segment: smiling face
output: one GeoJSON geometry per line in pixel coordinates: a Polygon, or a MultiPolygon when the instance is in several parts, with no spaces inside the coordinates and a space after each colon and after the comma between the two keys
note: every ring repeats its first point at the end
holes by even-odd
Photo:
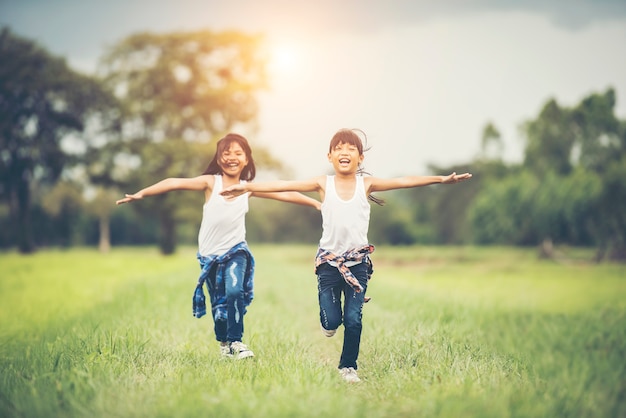
{"type": "Polygon", "coordinates": [[[336,174],[354,175],[359,169],[360,165],[363,161],[364,157],[363,150],[363,143],[361,139],[354,130],[346,129],[342,129],[335,134],[331,140],[329,148],[328,159],[332,164],[336,174]]]}
{"type": "Polygon", "coordinates": [[[331,149],[328,155],[328,159],[332,164],[336,174],[342,174],[351,175],[357,172],[359,165],[363,162],[364,155],[360,153],[359,148],[355,145],[348,143],[340,142],[331,149]]]}
{"type": "Polygon", "coordinates": [[[248,159],[246,153],[239,143],[235,141],[232,141],[227,148],[224,149],[219,159],[219,165],[224,176],[232,177],[238,179],[244,169],[248,164],[248,159]]]}

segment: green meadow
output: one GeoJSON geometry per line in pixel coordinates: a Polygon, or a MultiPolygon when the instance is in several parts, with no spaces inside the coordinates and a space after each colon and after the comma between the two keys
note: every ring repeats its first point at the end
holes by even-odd
{"type": "Polygon", "coordinates": [[[28,257],[9,252],[0,254],[0,417],[498,417],[626,417],[626,265],[590,263],[591,251],[565,249],[559,262],[537,259],[536,249],[459,247],[380,247],[372,255],[375,271],[367,293],[373,300],[364,307],[364,326],[359,363],[360,384],[342,382],[336,370],[342,339],[341,327],[335,338],[324,338],[319,329],[316,283],[312,264],[316,247],[296,245],[250,245],[256,260],[255,297],[246,317],[244,340],[257,357],[240,361],[220,359],[210,317],[192,317],[192,295],[199,270],[192,247],[181,248],[176,255],[164,257],[154,248],[115,248],[106,255],[90,249],[45,250],[28,257]]]}

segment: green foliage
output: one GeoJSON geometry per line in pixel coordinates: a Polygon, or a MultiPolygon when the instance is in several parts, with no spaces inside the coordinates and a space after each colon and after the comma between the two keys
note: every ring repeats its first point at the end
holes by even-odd
{"type": "Polygon", "coordinates": [[[312,208],[261,198],[251,198],[249,204],[250,210],[246,217],[246,233],[248,242],[277,243],[291,242],[296,243],[313,243],[318,242],[321,236],[321,213],[312,208]]]}
{"type": "Polygon", "coordinates": [[[41,201],[42,207],[50,216],[56,230],[54,236],[55,240],[60,240],[63,246],[77,245],[84,244],[79,239],[78,235],[80,223],[78,222],[85,208],[84,200],[81,194],[82,192],[80,186],[66,181],[59,181],[53,188],[43,195],[41,201]]]}
{"type": "MultiPolygon", "coordinates": [[[[18,246],[23,253],[45,245],[99,244],[106,248],[107,227],[115,244],[140,244],[158,242],[163,253],[174,253],[177,242],[195,243],[203,198],[202,193],[171,193],[115,210],[111,193],[134,192],[165,177],[190,177],[200,174],[213,156],[216,140],[234,128],[254,132],[257,110],[256,93],[266,87],[266,57],[262,55],[264,37],[237,32],[137,33],[106,49],[99,70],[100,81],[72,71],[61,58],[51,56],[36,44],[4,29],[0,33],[0,150],[0,248],[18,246]]],[[[626,122],[615,115],[617,93],[612,88],[589,95],[573,106],[562,106],[554,97],[546,102],[535,116],[521,126],[526,141],[522,165],[507,165],[500,159],[504,145],[499,129],[491,122],[486,123],[479,139],[480,151],[473,161],[449,167],[429,167],[430,174],[471,171],[473,180],[452,186],[434,186],[385,193],[386,206],[372,208],[369,238],[375,244],[408,245],[416,243],[458,244],[467,243],[534,245],[545,242],[597,247],[596,259],[626,260],[626,191],[623,180],[626,175],[626,122]]],[[[254,242],[317,242],[321,233],[319,216],[306,208],[274,202],[258,202],[248,215],[249,239],[254,242]]],[[[276,172],[283,169],[282,164],[250,138],[258,170],[276,172]]]]}
{"type": "Polygon", "coordinates": [[[436,239],[433,243],[442,244],[460,244],[468,241],[469,227],[467,212],[469,204],[482,189],[484,180],[490,178],[486,174],[490,172],[498,172],[503,164],[498,162],[492,164],[481,162],[474,166],[464,165],[457,165],[449,167],[441,167],[431,166],[429,170],[431,174],[438,175],[445,173],[462,173],[469,172],[473,174],[472,180],[456,185],[436,185],[410,190],[411,200],[416,207],[422,206],[419,212],[415,212],[415,219],[421,218],[424,224],[431,224],[434,229],[436,239]]]}
{"type": "Polygon", "coordinates": [[[524,127],[527,139],[526,154],[522,174],[512,171],[503,179],[490,179],[471,206],[470,215],[474,240],[480,243],[536,244],[546,239],[576,245],[595,245],[598,249],[597,260],[602,259],[607,254],[613,259],[626,260],[626,226],[624,219],[626,192],[621,180],[626,172],[626,124],[615,116],[615,92],[609,88],[604,94],[590,94],[573,108],[560,107],[555,100],[549,100],[536,119],[527,122],[524,127]]]}
{"type": "MultiPolygon", "coordinates": [[[[123,104],[122,141],[109,145],[105,163],[93,165],[92,176],[106,176],[101,167],[117,166],[115,170],[109,170],[111,179],[130,193],[168,177],[193,177],[201,174],[213,156],[217,139],[236,127],[253,126],[257,112],[255,93],[266,86],[265,58],[259,54],[262,37],[231,31],[220,32],[198,31],[193,32],[163,34],[143,33],[130,36],[109,49],[103,58],[99,71],[108,87],[118,95],[123,104]]],[[[197,220],[190,217],[188,207],[200,209],[197,196],[177,193],[149,199],[133,208],[158,221],[159,229],[159,244],[162,251],[168,254],[175,251],[178,234],[176,230],[179,220],[184,219],[196,224],[197,220]]],[[[257,165],[275,167],[280,165],[269,153],[260,149],[255,154],[257,165]]]]}
{"type": "Polygon", "coordinates": [[[573,245],[587,245],[596,241],[599,237],[596,231],[596,225],[600,219],[600,214],[597,210],[597,202],[604,188],[601,178],[597,175],[579,168],[565,178],[553,175],[548,176],[549,184],[541,189],[541,198],[538,203],[539,210],[535,216],[541,216],[541,211],[548,214],[538,228],[547,232],[559,242],[567,242],[573,245]],[[545,221],[551,218],[560,228],[550,228],[545,221]]]}
{"type": "Polygon", "coordinates": [[[603,94],[594,93],[585,98],[574,108],[570,110],[572,119],[575,126],[576,140],[580,150],[578,158],[579,165],[590,171],[602,173],[611,162],[619,161],[620,157],[625,154],[626,146],[624,140],[626,133],[615,114],[616,98],[614,89],[609,89],[603,94]]]}
{"type": "Polygon", "coordinates": [[[538,180],[533,176],[527,173],[523,173],[519,175],[497,180],[492,180],[485,185],[483,190],[476,198],[469,209],[469,217],[473,228],[472,235],[477,244],[527,244],[531,242],[537,242],[537,237],[533,235],[530,212],[536,190],[539,184],[538,180]]]}
{"type": "Polygon", "coordinates": [[[412,221],[412,210],[398,203],[391,192],[389,196],[385,196],[386,202],[385,206],[371,205],[370,226],[368,236],[371,242],[377,245],[383,244],[400,245],[409,245],[418,242],[428,242],[432,237],[432,233],[428,233],[429,231],[419,228],[420,224],[416,223],[412,221]]]}
{"type": "Polygon", "coordinates": [[[553,173],[546,174],[541,180],[528,172],[513,176],[509,176],[497,182],[491,182],[486,186],[488,190],[480,194],[470,208],[470,220],[473,227],[472,234],[477,243],[485,244],[504,243],[515,245],[524,245],[535,244],[543,239],[547,239],[579,245],[589,245],[594,235],[594,225],[599,219],[593,203],[598,198],[602,186],[598,177],[578,169],[569,176],[559,176],[553,173]]]}
{"type": "Polygon", "coordinates": [[[612,259],[626,261],[626,186],[623,179],[626,174],[626,155],[623,155],[621,160],[610,163],[607,165],[605,174],[600,179],[602,186],[599,198],[593,201],[596,216],[593,223],[594,229],[594,236],[599,244],[599,249],[598,258],[600,259],[607,255],[612,259]]]}
{"type": "Polygon", "coordinates": [[[250,122],[257,116],[256,91],[266,86],[265,59],[259,52],[263,38],[234,31],[215,32],[204,31],[159,34],[142,33],[129,36],[108,50],[102,59],[100,71],[105,80],[124,101],[127,113],[154,134],[158,134],[163,139],[183,138],[189,141],[211,139],[212,135],[227,132],[236,124],[250,122]]]}
{"type": "Polygon", "coordinates": [[[570,119],[569,112],[559,106],[556,100],[552,99],[547,102],[540,112],[536,120],[531,120],[525,123],[523,129],[526,133],[527,141],[524,160],[524,165],[534,172],[540,174],[553,171],[563,175],[569,173],[572,168],[572,155],[575,137],[570,119]]]}
{"type": "Polygon", "coordinates": [[[137,211],[122,207],[112,213],[110,225],[111,241],[111,245],[140,245],[153,244],[157,242],[158,226],[153,218],[148,216],[143,216],[137,211]]]}
{"type": "Polygon", "coordinates": [[[359,364],[360,385],[348,385],[336,373],[343,331],[328,340],[319,331],[316,285],[312,261],[316,246],[255,246],[251,247],[257,261],[256,296],[246,317],[245,339],[257,356],[245,362],[220,360],[210,318],[195,319],[191,315],[191,297],[198,272],[193,246],[165,258],[155,249],[119,248],[104,256],[92,250],[42,251],[28,258],[12,253],[0,254],[4,277],[0,282],[0,416],[56,416],[207,416],[304,417],[341,415],[345,417],[372,416],[481,417],[623,416],[626,412],[624,385],[626,345],[626,294],[624,265],[587,263],[589,251],[568,252],[572,265],[537,260],[533,251],[507,248],[439,247],[378,247],[373,256],[375,272],[367,293],[374,298],[364,308],[364,325],[359,364]]]}
{"type": "MultiPolygon", "coordinates": [[[[63,139],[72,134],[77,135],[84,130],[89,121],[102,120],[114,102],[97,81],[70,69],[64,59],[53,56],[33,42],[17,36],[4,27],[0,32],[0,132],[0,148],[2,152],[0,160],[0,198],[8,203],[13,224],[13,238],[21,252],[28,253],[34,251],[33,232],[30,218],[32,202],[31,189],[34,183],[54,184],[72,159],[63,148],[63,139]]],[[[73,139],[80,141],[80,136],[73,139]]]]}
{"type": "Polygon", "coordinates": [[[484,126],[481,138],[481,159],[486,159],[501,160],[501,157],[504,150],[504,143],[503,145],[501,134],[493,123],[489,122],[484,126]]]}

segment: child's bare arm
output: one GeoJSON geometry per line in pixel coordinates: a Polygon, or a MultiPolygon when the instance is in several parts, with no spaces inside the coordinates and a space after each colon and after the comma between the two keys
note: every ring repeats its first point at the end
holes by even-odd
{"type": "Polygon", "coordinates": [[[285,202],[314,207],[315,209],[320,210],[321,208],[321,203],[317,200],[298,192],[255,192],[252,196],[263,198],[267,198],[285,202]]]}
{"type": "Polygon", "coordinates": [[[409,176],[386,179],[371,177],[366,178],[366,184],[369,191],[370,192],[384,191],[397,189],[418,187],[436,184],[454,184],[468,179],[473,176],[469,173],[460,174],[452,173],[450,175],[444,176],[409,176]]]}
{"type": "Polygon", "coordinates": [[[118,205],[141,199],[147,197],[161,194],[176,190],[194,190],[201,191],[211,187],[210,180],[212,176],[204,175],[192,178],[168,178],[160,181],[133,194],[126,194],[124,198],[116,201],[117,206],[118,205]]]}
{"type": "Polygon", "coordinates": [[[319,178],[312,178],[312,179],[301,181],[287,181],[255,182],[235,184],[225,189],[221,192],[221,195],[226,196],[238,196],[247,192],[252,192],[253,194],[262,193],[285,192],[291,191],[292,192],[319,192],[321,189],[321,183],[319,178]]]}

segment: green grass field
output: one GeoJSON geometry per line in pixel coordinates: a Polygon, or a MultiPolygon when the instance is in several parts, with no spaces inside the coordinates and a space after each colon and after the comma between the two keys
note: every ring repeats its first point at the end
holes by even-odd
{"type": "Polygon", "coordinates": [[[367,293],[374,299],[365,306],[359,370],[361,384],[343,383],[336,370],[343,332],[328,340],[319,331],[316,283],[312,265],[314,246],[290,246],[250,245],[257,261],[255,299],[248,311],[244,338],[257,357],[242,361],[220,359],[210,317],[192,318],[191,299],[198,271],[194,248],[182,248],[175,256],[163,257],[153,248],[117,248],[104,256],[93,250],[45,251],[26,257],[11,253],[0,254],[0,417],[499,417],[626,417],[626,265],[585,263],[588,253],[570,251],[567,264],[537,260],[535,249],[426,247],[380,248],[373,254],[375,272],[367,293]]]}

